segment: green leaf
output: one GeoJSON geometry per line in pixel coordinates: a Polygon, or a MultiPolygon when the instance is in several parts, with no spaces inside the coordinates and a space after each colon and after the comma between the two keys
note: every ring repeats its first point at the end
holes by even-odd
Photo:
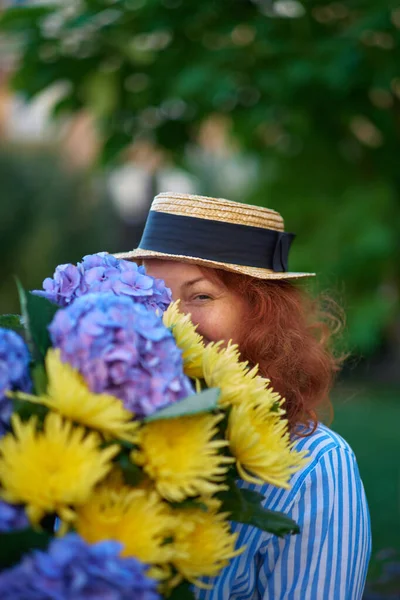
{"type": "Polygon", "coordinates": [[[277,401],[273,403],[270,409],[270,412],[275,413],[279,413],[282,409],[282,408],[279,402],[277,401]]]}
{"type": "Polygon", "coordinates": [[[196,498],[189,498],[187,499],[186,499],[181,502],[169,502],[170,505],[175,509],[198,509],[206,513],[208,509],[206,504],[200,500],[196,498]]]}
{"type": "Polygon", "coordinates": [[[28,343],[30,346],[32,354],[35,358],[43,359],[48,349],[51,345],[50,339],[47,327],[48,327],[59,307],[51,303],[47,299],[25,291],[22,285],[17,279],[17,285],[19,294],[24,325],[26,330],[28,343]]]}
{"type": "Polygon", "coordinates": [[[269,510],[263,507],[262,503],[264,496],[257,492],[245,489],[239,489],[234,481],[229,481],[229,490],[218,495],[223,504],[222,509],[230,513],[230,520],[254,526],[262,530],[276,535],[282,537],[288,534],[297,534],[300,530],[296,522],[283,513],[269,510]]]}
{"type": "Polygon", "coordinates": [[[23,421],[29,420],[31,416],[36,415],[42,423],[49,410],[46,406],[40,404],[19,398],[18,397],[18,392],[14,392],[12,396],[13,400],[14,414],[18,414],[23,421]]]}
{"type": "Polygon", "coordinates": [[[213,411],[218,407],[218,401],[220,393],[219,388],[209,388],[209,389],[187,397],[170,405],[165,408],[158,411],[145,419],[145,422],[149,422],[161,419],[167,419],[213,411]]]}
{"type": "Polygon", "coordinates": [[[0,316],[0,327],[13,330],[19,332],[23,330],[23,324],[21,321],[21,316],[16,314],[4,314],[0,316]]]}
{"type": "Polygon", "coordinates": [[[172,593],[168,597],[169,600],[195,600],[195,596],[190,583],[184,580],[180,585],[173,589],[172,593]]]}
{"type": "Polygon", "coordinates": [[[141,482],[145,477],[143,471],[135,464],[131,461],[128,455],[124,454],[121,454],[117,457],[116,462],[121,469],[122,470],[125,483],[129,485],[135,486],[141,482]]]}
{"type": "Polygon", "coordinates": [[[22,316],[22,320],[26,334],[27,342],[29,346],[32,353],[35,351],[33,341],[32,334],[30,328],[29,317],[27,305],[27,294],[18,278],[16,281],[19,297],[21,309],[22,316]]]}
{"type": "Polygon", "coordinates": [[[39,395],[46,393],[48,380],[46,372],[44,367],[42,363],[36,363],[31,370],[31,374],[34,385],[35,392],[39,395]]]}
{"type": "Polygon", "coordinates": [[[7,568],[19,562],[23,555],[34,549],[41,549],[45,551],[52,537],[46,532],[38,532],[31,528],[28,528],[20,531],[3,533],[0,534],[0,569],[7,568]]]}

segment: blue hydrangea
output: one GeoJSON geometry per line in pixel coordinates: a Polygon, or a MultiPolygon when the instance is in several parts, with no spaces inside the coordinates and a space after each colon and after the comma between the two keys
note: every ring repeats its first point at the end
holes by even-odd
{"type": "Polygon", "coordinates": [[[146,576],[145,566],[133,558],[123,558],[119,556],[123,545],[112,541],[104,541],[90,546],[76,534],[69,534],[63,538],[54,540],[46,551],[36,551],[24,558],[20,564],[0,573],[0,599],[6,600],[160,600],[155,581],[146,576]]]}
{"type": "Polygon", "coordinates": [[[29,522],[27,517],[23,506],[10,504],[0,499],[0,533],[10,532],[12,531],[24,529],[29,527],[29,522]]]}
{"type": "Polygon", "coordinates": [[[162,318],[153,311],[122,296],[116,296],[110,293],[89,294],[79,298],[69,306],[57,312],[49,328],[51,339],[54,347],[60,348],[62,361],[69,363],[80,372],[91,390],[96,393],[109,393],[121,399],[127,409],[133,412],[139,417],[151,414],[160,408],[193,393],[192,385],[183,372],[182,354],[169,330],[163,325],[162,318]]]}
{"type": "Polygon", "coordinates": [[[162,280],[146,275],[145,268],[133,262],[119,259],[105,252],[85,256],[76,266],[72,264],[62,264],[57,267],[52,278],[46,278],[43,283],[43,290],[34,290],[34,294],[44,297],[61,307],[67,306],[77,298],[88,293],[99,292],[112,292],[117,295],[128,296],[152,309],[164,311],[171,302],[171,293],[162,280]]]}
{"type": "Polygon", "coordinates": [[[30,355],[27,346],[21,336],[9,329],[0,328],[0,438],[8,430],[8,426],[12,412],[12,401],[6,396],[6,392],[12,390],[19,390],[27,392],[31,391],[31,382],[29,372],[30,355]]]}

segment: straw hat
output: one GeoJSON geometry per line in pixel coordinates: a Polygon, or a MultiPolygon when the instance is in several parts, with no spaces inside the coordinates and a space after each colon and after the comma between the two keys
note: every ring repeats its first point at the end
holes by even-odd
{"type": "Polygon", "coordinates": [[[139,247],[131,251],[115,254],[117,258],[138,261],[154,258],[183,262],[235,272],[261,279],[295,279],[316,275],[312,273],[287,272],[288,251],[295,236],[284,231],[284,222],[282,216],[276,211],[266,208],[230,201],[225,199],[169,192],[165,192],[157,195],[153,200],[139,247]]]}

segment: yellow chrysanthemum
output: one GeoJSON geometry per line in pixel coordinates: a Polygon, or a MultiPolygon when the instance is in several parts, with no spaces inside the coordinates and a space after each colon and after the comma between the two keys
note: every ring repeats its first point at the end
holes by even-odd
{"type": "Polygon", "coordinates": [[[141,489],[134,489],[126,486],[114,487],[100,486],[92,495],[86,504],[79,508],[75,525],[79,534],[87,541],[91,543],[106,539],[117,540],[124,545],[122,556],[133,556],[146,563],[164,565],[172,560],[175,555],[173,545],[165,542],[171,536],[176,524],[176,520],[170,513],[168,505],[164,504],[156,492],[151,492],[141,489]]]}
{"type": "Polygon", "coordinates": [[[227,435],[232,454],[235,458],[238,471],[241,477],[247,481],[258,484],[264,482],[285,488],[289,487],[288,482],[292,473],[300,469],[305,463],[305,453],[297,452],[293,448],[290,439],[287,422],[279,414],[271,413],[269,407],[255,402],[251,403],[246,402],[232,406],[229,417],[227,435]]]}
{"type": "Polygon", "coordinates": [[[142,466],[149,477],[154,480],[155,486],[160,495],[171,501],[183,501],[186,497],[200,494],[210,495],[221,489],[220,482],[224,480],[227,464],[233,460],[220,454],[220,449],[228,444],[224,440],[213,439],[217,433],[217,425],[224,415],[202,414],[165,420],[162,419],[148,423],[140,430],[138,438],[139,451],[132,451],[131,457],[133,461],[142,466]]]}
{"type": "Polygon", "coordinates": [[[210,511],[206,512],[199,509],[187,509],[173,512],[181,517],[178,529],[175,532],[175,546],[177,557],[174,561],[175,567],[184,578],[201,587],[208,587],[197,579],[203,576],[216,576],[228,563],[230,559],[240,554],[245,548],[235,549],[238,534],[232,534],[226,513],[218,513],[210,511]]]}
{"type": "Polygon", "coordinates": [[[196,331],[197,327],[192,323],[190,314],[181,313],[178,308],[179,300],[169,305],[163,316],[163,324],[170,329],[176,341],[177,345],[182,351],[182,355],[184,366],[184,371],[186,375],[192,378],[203,378],[202,363],[202,357],[205,346],[202,338],[196,331]]]}
{"type": "Polygon", "coordinates": [[[59,350],[50,349],[46,356],[46,370],[48,377],[48,383],[47,394],[37,397],[26,394],[18,393],[18,397],[42,404],[76,422],[81,423],[102,433],[107,437],[111,436],[116,438],[134,442],[138,423],[133,421],[133,414],[125,408],[121,400],[108,394],[97,394],[90,391],[82,376],[68,364],[61,361],[59,350]]]}
{"type": "Polygon", "coordinates": [[[250,369],[247,362],[240,361],[240,354],[237,345],[229,343],[225,348],[222,342],[208,344],[203,353],[203,377],[208,387],[219,387],[221,391],[219,399],[220,406],[224,408],[230,405],[246,402],[253,402],[256,398],[258,403],[270,410],[282,402],[279,395],[269,387],[269,381],[258,374],[258,365],[250,369]]]}
{"type": "Polygon", "coordinates": [[[1,495],[6,501],[14,503],[23,503],[27,505],[27,513],[32,523],[37,524],[45,513],[54,512],[67,522],[75,518],[71,506],[85,503],[93,488],[111,469],[111,460],[118,451],[117,445],[100,450],[101,438],[94,432],[88,433],[83,427],[74,427],[72,423],[64,420],[58,414],[50,412],[45,418],[43,431],[37,431],[37,421],[34,416],[27,422],[22,422],[17,414],[12,417],[13,434],[8,434],[0,440],[0,480],[3,489],[1,495]]]}

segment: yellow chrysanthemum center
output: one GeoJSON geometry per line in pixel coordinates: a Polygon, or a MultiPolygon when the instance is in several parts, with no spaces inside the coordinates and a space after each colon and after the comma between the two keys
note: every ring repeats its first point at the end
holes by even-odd
{"type": "Polygon", "coordinates": [[[182,355],[184,366],[184,371],[186,375],[192,378],[202,378],[203,374],[202,369],[202,357],[205,346],[202,338],[196,331],[197,327],[192,323],[190,314],[181,313],[178,308],[179,300],[169,305],[163,316],[163,324],[170,329],[174,337],[178,347],[182,350],[182,355]]]}
{"type": "Polygon", "coordinates": [[[232,455],[236,458],[237,469],[242,479],[257,484],[265,482],[281,487],[288,488],[288,483],[291,475],[305,464],[305,453],[294,451],[290,439],[287,422],[279,414],[271,413],[269,407],[256,402],[252,403],[245,402],[233,406],[229,416],[227,434],[232,455]]]}
{"type": "Polygon", "coordinates": [[[245,548],[235,549],[238,534],[233,534],[230,530],[230,526],[225,513],[206,512],[199,509],[186,509],[173,512],[180,515],[181,519],[180,525],[175,534],[175,544],[177,557],[174,561],[175,567],[183,577],[201,587],[206,587],[198,578],[204,576],[216,576],[228,563],[230,559],[240,554],[245,548]]]}
{"type": "Polygon", "coordinates": [[[87,541],[91,543],[106,539],[116,540],[122,543],[124,547],[121,554],[125,556],[133,556],[146,563],[163,565],[171,561],[174,556],[174,549],[172,543],[165,543],[171,536],[176,524],[176,519],[171,516],[168,506],[162,502],[157,493],[139,489],[133,489],[126,486],[114,487],[101,486],[92,495],[86,504],[79,508],[77,512],[76,528],[79,534],[87,541]]]}
{"type": "Polygon", "coordinates": [[[133,420],[134,415],[125,408],[121,400],[108,394],[97,394],[90,391],[82,376],[67,363],[63,363],[60,358],[60,353],[58,349],[50,349],[46,356],[46,370],[48,377],[48,383],[47,394],[39,397],[19,393],[18,397],[42,404],[72,420],[85,425],[102,433],[107,437],[111,436],[116,438],[134,442],[136,431],[139,424],[133,420]]]}
{"type": "Polygon", "coordinates": [[[167,500],[180,502],[189,496],[200,495],[210,495],[222,488],[219,482],[223,481],[228,464],[233,459],[223,456],[220,452],[221,448],[227,445],[226,441],[219,439],[214,439],[218,431],[217,425],[224,415],[200,414],[166,420],[162,419],[148,423],[139,431],[138,442],[139,450],[132,452],[132,460],[143,467],[148,476],[153,479],[157,490],[167,500]]]}
{"type": "Polygon", "coordinates": [[[250,369],[247,362],[239,361],[240,355],[237,345],[229,343],[226,347],[222,347],[222,342],[208,344],[203,353],[203,377],[208,387],[219,387],[221,391],[219,402],[220,406],[225,408],[230,405],[246,402],[252,402],[256,399],[261,404],[270,409],[281,402],[280,396],[269,387],[269,381],[258,374],[258,366],[250,369]]]}
{"type": "Polygon", "coordinates": [[[32,523],[37,524],[45,513],[55,512],[67,521],[74,518],[74,513],[69,506],[85,503],[93,488],[109,471],[112,465],[111,460],[118,451],[117,445],[100,450],[101,438],[95,432],[88,433],[83,427],[74,427],[72,423],[64,420],[57,413],[49,413],[45,418],[43,431],[37,431],[37,421],[34,416],[27,422],[22,422],[17,414],[12,417],[13,434],[8,434],[0,440],[0,480],[2,488],[1,496],[7,501],[15,503],[23,503],[27,505],[27,513],[32,523]]]}

